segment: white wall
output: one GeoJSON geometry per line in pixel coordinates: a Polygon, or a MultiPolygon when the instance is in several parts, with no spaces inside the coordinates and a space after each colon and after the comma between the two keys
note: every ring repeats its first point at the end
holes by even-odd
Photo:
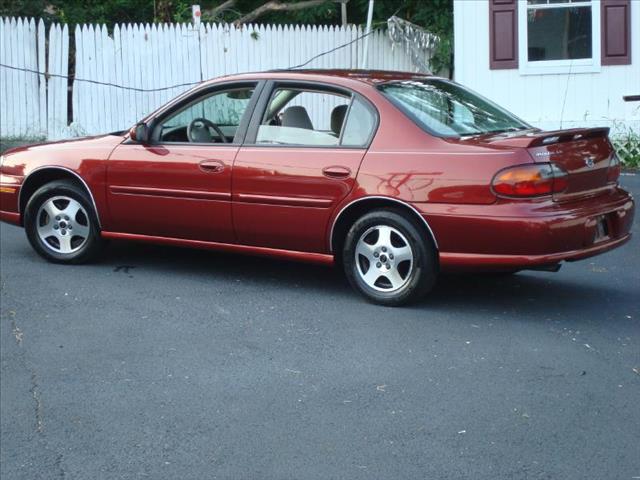
{"type": "Polygon", "coordinates": [[[487,0],[454,0],[455,60],[454,78],[458,82],[493,100],[535,126],[548,129],[596,126],[610,126],[617,130],[623,124],[640,132],[640,104],[636,102],[623,102],[623,95],[640,95],[640,0],[631,1],[632,64],[623,66],[603,66],[598,73],[549,74],[541,75],[521,75],[517,69],[505,70],[489,70],[489,8],[487,0]]]}

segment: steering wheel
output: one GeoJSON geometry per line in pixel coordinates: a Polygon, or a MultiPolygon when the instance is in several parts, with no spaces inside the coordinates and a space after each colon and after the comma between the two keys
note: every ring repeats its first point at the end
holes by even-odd
{"type": "Polygon", "coordinates": [[[218,125],[205,118],[196,118],[191,121],[187,127],[187,136],[189,141],[193,143],[210,143],[213,139],[210,129],[214,130],[218,136],[219,136],[223,143],[228,143],[228,140],[218,125]]]}

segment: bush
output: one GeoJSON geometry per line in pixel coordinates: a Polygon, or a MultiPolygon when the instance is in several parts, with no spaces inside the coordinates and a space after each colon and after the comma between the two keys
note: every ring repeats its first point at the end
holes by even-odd
{"type": "Polygon", "coordinates": [[[612,138],[612,142],[617,153],[624,167],[633,168],[640,168],[640,133],[637,132],[630,127],[627,128],[618,133],[612,138]]]}
{"type": "Polygon", "coordinates": [[[0,137],[0,154],[10,148],[29,144],[42,142],[46,139],[41,136],[33,136],[29,137],[0,137]]]}

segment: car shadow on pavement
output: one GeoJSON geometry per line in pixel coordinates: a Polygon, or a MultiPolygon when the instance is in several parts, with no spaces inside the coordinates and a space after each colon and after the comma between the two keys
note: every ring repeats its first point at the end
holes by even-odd
{"type": "Polygon", "coordinates": [[[246,280],[255,283],[271,283],[276,281],[280,286],[303,287],[338,294],[344,291],[349,285],[339,269],[320,265],[254,256],[204,250],[136,243],[111,241],[100,263],[112,265],[114,269],[128,267],[134,269],[161,270],[168,275],[179,273],[200,276],[204,282],[214,276],[220,280],[246,280]]]}
{"type": "MultiPolygon", "coordinates": [[[[365,302],[357,293],[351,290],[341,270],[337,268],[236,254],[124,242],[112,242],[105,253],[102,264],[109,264],[115,269],[126,267],[142,270],[152,270],[166,275],[179,274],[201,277],[202,281],[211,280],[212,276],[221,281],[249,281],[253,284],[276,284],[289,288],[305,288],[310,294],[321,293],[329,298],[337,296],[344,297],[351,296],[354,301],[365,302]]],[[[524,271],[514,275],[471,274],[441,275],[435,287],[425,299],[405,308],[416,309],[455,309],[459,311],[476,311],[480,309],[502,313],[507,310],[517,310],[521,312],[548,314],[550,301],[554,301],[555,311],[569,311],[582,305],[586,298],[605,301],[613,295],[621,293],[619,288],[609,287],[604,281],[596,287],[568,273],[545,273],[524,271]]]]}
{"type": "Polygon", "coordinates": [[[512,275],[471,274],[441,275],[435,287],[422,305],[427,308],[444,309],[453,307],[458,311],[480,311],[499,314],[511,312],[516,313],[538,314],[541,320],[553,314],[581,311],[584,307],[585,299],[594,304],[604,304],[619,295],[625,295],[620,289],[611,287],[603,279],[601,284],[594,285],[590,282],[565,272],[552,273],[523,271],[512,275]]]}

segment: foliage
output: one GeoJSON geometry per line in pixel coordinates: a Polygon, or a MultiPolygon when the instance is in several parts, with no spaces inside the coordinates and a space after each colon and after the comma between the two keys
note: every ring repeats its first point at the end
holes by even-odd
{"type": "MultiPolygon", "coordinates": [[[[406,0],[401,2],[386,0],[378,0],[374,5],[374,21],[384,22],[388,18],[394,14],[419,26],[440,37],[441,41],[431,62],[432,70],[438,72],[447,69],[452,70],[453,22],[453,0],[406,0]]],[[[368,0],[351,0],[348,5],[348,18],[350,22],[359,23],[366,23],[366,14],[368,6],[368,0]]]]}
{"type": "MultiPolygon", "coordinates": [[[[339,12],[334,2],[328,0],[322,5],[297,11],[279,12],[270,12],[260,17],[257,23],[264,24],[334,24],[339,22],[339,12]]],[[[206,11],[223,3],[223,0],[213,1],[202,0],[200,3],[203,14],[202,20],[208,22],[224,22],[231,23],[237,20],[245,14],[254,10],[266,2],[268,0],[238,0],[234,6],[214,15],[208,15],[206,11]]],[[[191,6],[193,2],[189,0],[177,0],[173,2],[176,8],[172,21],[185,22],[191,20],[191,6]]]]}
{"type": "Polygon", "coordinates": [[[46,11],[47,2],[43,0],[0,0],[0,16],[17,17],[35,17],[37,18],[42,17],[46,19],[48,15],[46,11]]]}
{"type": "Polygon", "coordinates": [[[627,127],[612,137],[612,142],[621,161],[623,166],[631,168],[640,168],[640,134],[631,127],[627,127]]]}
{"type": "Polygon", "coordinates": [[[4,153],[8,149],[28,144],[38,143],[41,142],[46,141],[46,138],[42,136],[26,136],[24,137],[0,137],[0,154],[4,153]]]}
{"type": "Polygon", "coordinates": [[[152,22],[154,18],[154,2],[147,0],[110,0],[106,1],[94,0],[51,0],[47,1],[37,0],[0,0],[0,16],[42,17],[46,22],[53,21],[67,23],[71,25],[87,23],[101,23],[112,24],[117,23],[152,22]]]}

